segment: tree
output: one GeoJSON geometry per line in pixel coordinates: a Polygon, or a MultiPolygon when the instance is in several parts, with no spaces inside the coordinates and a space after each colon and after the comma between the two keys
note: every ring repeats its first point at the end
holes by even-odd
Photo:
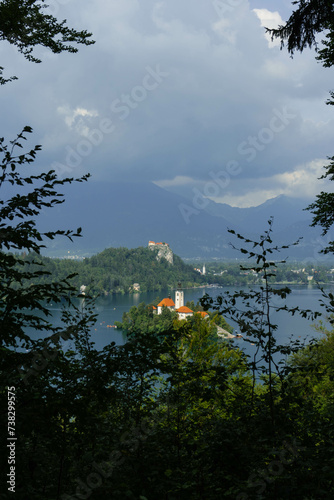
{"type": "MultiPolygon", "coordinates": [[[[60,181],[53,170],[39,175],[23,175],[19,171],[32,163],[41,147],[37,146],[28,152],[15,155],[18,149],[23,149],[22,143],[32,131],[31,127],[25,127],[21,133],[7,145],[4,138],[0,138],[0,152],[2,156],[0,178],[0,189],[4,190],[9,185],[20,191],[7,201],[1,199],[0,204],[0,303],[1,317],[0,321],[1,345],[14,347],[23,342],[27,346],[31,342],[26,330],[29,326],[41,331],[45,330],[52,333],[60,333],[58,329],[32,311],[39,311],[48,316],[48,311],[42,301],[60,301],[75,291],[70,282],[71,275],[57,283],[31,285],[31,279],[51,274],[42,269],[32,271],[28,269],[30,264],[41,265],[36,261],[26,262],[9,252],[24,250],[32,251],[38,254],[43,247],[43,236],[52,239],[58,235],[63,235],[69,238],[80,235],[81,229],[76,232],[59,230],[54,232],[48,232],[43,235],[37,229],[35,219],[42,209],[52,207],[62,202],[62,194],[58,193],[58,187],[76,180],[80,182],[88,180],[89,174],[79,179],[69,178],[60,181]],[[31,191],[26,192],[28,187],[34,187],[31,191]]],[[[55,54],[65,51],[74,52],[78,50],[72,43],[92,44],[91,34],[84,31],[77,31],[66,27],[65,21],[59,22],[52,16],[42,12],[47,6],[43,0],[5,0],[0,2],[0,39],[16,46],[27,60],[38,63],[42,61],[33,55],[33,49],[37,46],[49,47],[55,54]]],[[[0,84],[8,81],[1,77],[2,68],[0,68],[0,84]]]]}
{"type": "MultiPolygon", "coordinates": [[[[307,210],[314,214],[312,225],[313,227],[317,225],[323,228],[322,236],[325,236],[333,225],[334,221],[334,193],[321,191],[316,197],[316,200],[307,207],[307,210]]],[[[329,158],[330,164],[323,167],[327,171],[319,178],[322,179],[328,178],[330,181],[334,181],[334,156],[329,158]]],[[[334,252],[334,242],[332,239],[320,252],[325,254],[334,252]]]]}
{"type": "MultiPolygon", "coordinates": [[[[298,312],[303,318],[314,319],[321,314],[310,310],[301,310],[297,307],[293,308],[282,306],[280,300],[285,298],[292,291],[287,287],[277,288],[271,285],[270,277],[275,276],[276,263],[272,260],[272,256],[292,245],[276,246],[272,242],[273,218],[268,220],[268,229],[260,237],[258,241],[247,238],[230,229],[229,232],[237,237],[247,248],[239,248],[233,247],[256,263],[247,266],[241,265],[239,269],[258,273],[262,278],[262,285],[258,288],[253,288],[232,293],[228,291],[213,300],[207,293],[200,301],[205,310],[211,308],[237,322],[241,332],[245,334],[247,342],[253,343],[256,347],[253,360],[249,365],[253,373],[253,390],[256,382],[260,375],[266,389],[265,403],[262,409],[268,408],[272,436],[275,432],[276,420],[275,413],[277,382],[284,379],[285,371],[284,361],[277,359],[277,353],[284,354],[289,354],[299,348],[299,341],[296,342],[297,346],[281,346],[277,344],[275,333],[277,325],[272,322],[272,312],[285,311],[293,315],[298,312]]],[[[252,408],[255,403],[255,392],[253,392],[252,408]]],[[[264,411],[264,419],[268,418],[264,411]]],[[[291,245],[299,244],[297,241],[291,245]]]]}
{"type": "MultiPolygon", "coordinates": [[[[56,326],[49,321],[48,302],[56,302],[66,304],[72,303],[72,297],[77,295],[77,290],[70,282],[71,276],[55,282],[32,284],[32,280],[37,277],[46,277],[50,275],[36,259],[24,260],[14,252],[31,251],[38,255],[43,247],[45,239],[62,235],[70,239],[81,234],[81,228],[76,231],[66,230],[51,231],[41,234],[36,225],[36,219],[41,211],[63,202],[59,187],[68,183],[87,181],[89,174],[78,179],[70,178],[59,180],[54,170],[36,175],[28,175],[27,170],[41,149],[39,145],[30,150],[23,152],[23,145],[32,130],[28,125],[7,145],[4,138],[0,136],[0,188],[3,193],[0,202],[0,307],[1,385],[6,385],[7,381],[29,384],[31,378],[45,368],[51,360],[55,359],[62,340],[68,339],[86,330],[94,320],[94,315],[89,305],[85,313],[74,305],[74,316],[64,309],[62,326],[56,326]],[[39,332],[41,337],[49,334],[49,339],[39,342],[32,341],[29,334],[31,330],[39,332]]],[[[77,52],[71,42],[90,44],[90,34],[84,31],[80,32],[66,28],[64,21],[58,25],[55,18],[41,12],[46,6],[43,2],[10,0],[0,2],[0,40],[5,40],[17,46],[19,51],[30,61],[41,62],[32,55],[33,47],[40,45],[51,48],[53,52],[77,52]]]]}
{"type": "MultiPolygon", "coordinates": [[[[75,427],[68,422],[73,413],[69,401],[75,404],[76,391],[68,388],[73,380],[80,381],[85,370],[77,370],[78,361],[74,359],[73,370],[69,370],[68,356],[62,352],[62,340],[75,339],[78,355],[84,354],[90,370],[93,364],[90,355],[91,347],[88,341],[89,330],[95,320],[95,315],[88,300],[83,309],[73,303],[72,298],[77,295],[77,290],[71,283],[71,275],[60,281],[37,284],[32,283],[33,278],[50,275],[36,259],[24,260],[17,255],[18,251],[31,251],[38,255],[43,247],[45,239],[62,235],[70,239],[80,235],[81,231],[60,230],[41,233],[36,226],[36,218],[42,210],[53,207],[63,201],[59,186],[76,181],[80,182],[87,181],[89,174],[78,179],[70,178],[59,180],[54,170],[32,176],[27,170],[42,147],[38,146],[23,153],[23,144],[32,127],[25,127],[8,145],[4,138],[0,137],[0,189],[3,194],[0,198],[0,393],[1,407],[6,409],[9,391],[14,391],[14,402],[10,408],[16,410],[15,427],[11,411],[11,435],[22,435],[20,452],[29,460],[26,469],[18,457],[13,468],[23,472],[20,480],[17,476],[15,495],[19,498],[59,498],[60,488],[63,481],[64,462],[67,451],[68,427],[75,427]],[[72,311],[64,308],[61,327],[49,321],[48,305],[50,301],[72,305],[72,311]],[[32,341],[29,329],[48,337],[32,341]],[[57,439],[49,441],[47,437],[53,434],[57,439]],[[37,469],[39,478],[34,475],[37,469]]],[[[90,45],[90,34],[71,30],[51,16],[43,14],[41,9],[45,8],[44,0],[8,0],[0,2],[0,39],[15,45],[26,58],[33,62],[41,62],[32,53],[34,47],[38,45],[50,48],[55,54],[63,51],[76,52],[73,42],[90,45]]],[[[8,488],[7,477],[5,473],[1,478],[1,496],[5,497],[8,488]]],[[[2,453],[0,469],[9,472],[8,458],[2,453]]],[[[1,428],[6,426],[7,412],[1,411],[1,428]]],[[[3,79],[0,67],[0,84],[17,78],[3,79]]],[[[1,447],[6,450],[5,436],[3,432],[1,447]]]]}
{"type": "MultiPolygon", "coordinates": [[[[281,49],[287,42],[287,50],[292,56],[296,50],[301,52],[307,47],[311,48],[314,47],[317,53],[317,60],[321,61],[324,67],[331,67],[334,63],[334,5],[332,0],[299,0],[292,3],[299,6],[291,15],[286,24],[275,29],[267,29],[273,38],[281,40],[281,49]],[[323,48],[319,49],[319,43],[316,35],[326,33],[325,38],[321,42],[323,48]]],[[[334,194],[322,191],[316,198],[315,202],[309,205],[306,209],[314,214],[312,226],[318,225],[323,228],[323,236],[327,234],[334,221],[334,194]]],[[[326,172],[321,176],[321,180],[327,178],[332,181],[334,180],[334,156],[328,158],[331,164],[324,166],[326,172]]],[[[320,253],[334,252],[334,241],[330,241],[329,243],[320,253]]],[[[326,103],[334,106],[334,91],[330,92],[331,97],[326,103]]]]}
{"type": "Polygon", "coordinates": [[[281,40],[281,47],[282,49],[287,41],[288,52],[293,55],[296,50],[301,52],[307,47],[311,48],[314,47],[318,53],[317,59],[323,62],[324,67],[331,67],[334,63],[334,9],[332,0],[297,0],[292,2],[293,5],[298,5],[298,7],[291,15],[285,25],[281,25],[276,29],[266,29],[271,35],[273,40],[275,38],[281,40]],[[317,35],[326,31],[326,39],[321,42],[324,48],[320,50],[318,48],[319,43],[317,39],[317,35]]]}
{"type": "Polygon", "coordinates": [[[28,152],[15,155],[16,150],[23,148],[22,143],[32,131],[28,126],[7,146],[2,137],[0,141],[0,152],[2,156],[0,167],[0,189],[5,190],[6,185],[11,185],[11,189],[17,193],[8,200],[0,199],[0,340],[1,354],[0,359],[1,385],[22,383],[29,384],[31,378],[39,374],[57,355],[62,340],[73,338],[88,330],[95,320],[95,316],[89,303],[83,312],[73,303],[73,298],[78,296],[78,290],[71,282],[73,274],[53,283],[51,273],[33,256],[29,259],[23,259],[14,252],[25,250],[34,252],[37,256],[43,248],[45,239],[52,239],[61,235],[70,239],[76,236],[80,236],[81,228],[76,231],[60,230],[41,233],[37,228],[35,219],[42,209],[51,208],[64,201],[58,187],[75,181],[82,182],[88,180],[89,174],[78,179],[70,178],[59,180],[54,171],[35,175],[26,176],[17,171],[28,167],[33,162],[41,146],[37,146],[28,152]],[[48,308],[50,302],[64,305],[62,326],[53,324],[48,308]],[[48,337],[42,341],[33,341],[30,336],[32,331],[39,333],[40,338],[48,337]],[[45,277],[45,283],[32,283],[37,278],[45,277]],[[69,305],[74,309],[74,315],[65,307],[69,305]],[[31,352],[22,352],[23,348],[31,352]],[[33,186],[29,191],[28,186],[33,186]]]}
{"type": "MultiPolygon", "coordinates": [[[[42,46],[48,48],[54,53],[60,53],[64,51],[72,53],[76,53],[79,49],[72,44],[79,44],[90,45],[96,42],[90,39],[92,35],[85,30],[79,31],[66,26],[66,19],[60,22],[53,16],[44,12],[48,6],[44,0],[4,0],[0,2],[0,40],[8,42],[17,47],[19,52],[28,60],[39,64],[42,61],[32,53],[36,46],[42,46]]],[[[4,67],[0,67],[0,84],[4,84],[18,78],[13,76],[6,79],[2,75],[4,67]]]]}

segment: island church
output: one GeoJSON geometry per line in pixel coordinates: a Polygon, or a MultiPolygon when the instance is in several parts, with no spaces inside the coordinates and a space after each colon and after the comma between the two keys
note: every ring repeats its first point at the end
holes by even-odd
{"type": "MultiPolygon", "coordinates": [[[[184,305],[184,293],[181,287],[181,283],[179,283],[176,291],[175,292],[175,303],[171,297],[165,298],[160,302],[155,310],[156,314],[160,315],[165,307],[178,313],[178,319],[183,320],[181,319],[186,319],[195,313],[191,309],[184,305]]],[[[198,313],[204,318],[209,318],[208,313],[202,311],[198,313]]]]}

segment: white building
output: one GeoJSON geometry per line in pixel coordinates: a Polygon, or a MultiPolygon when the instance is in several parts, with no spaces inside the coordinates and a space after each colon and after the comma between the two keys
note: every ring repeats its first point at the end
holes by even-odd
{"type": "MultiPolygon", "coordinates": [[[[181,287],[181,283],[179,283],[176,291],[175,292],[175,302],[170,298],[172,297],[165,298],[158,304],[157,309],[153,306],[153,312],[159,315],[162,313],[164,307],[177,312],[179,320],[183,320],[189,317],[194,315],[194,313],[191,309],[184,305],[184,293],[181,287]]],[[[200,311],[195,314],[199,314],[203,318],[208,319],[209,317],[208,312],[200,311]]]]}
{"type": "Polygon", "coordinates": [[[157,309],[157,314],[159,315],[162,313],[163,307],[166,307],[171,310],[175,310],[175,304],[169,295],[169,297],[167,298],[165,298],[158,304],[157,309]]]}
{"type": "Polygon", "coordinates": [[[185,306],[181,306],[180,308],[176,309],[176,311],[178,314],[178,319],[181,320],[186,319],[191,316],[193,316],[194,312],[189,308],[185,306]]]}
{"type": "Polygon", "coordinates": [[[179,283],[178,286],[178,288],[175,293],[175,309],[178,309],[184,306],[184,293],[182,289],[181,288],[181,283],[179,283]]]}

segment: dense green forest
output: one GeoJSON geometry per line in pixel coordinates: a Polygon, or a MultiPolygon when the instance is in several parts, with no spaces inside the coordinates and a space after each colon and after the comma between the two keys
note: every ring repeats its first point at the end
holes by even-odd
{"type": "MultiPolygon", "coordinates": [[[[205,283],[206,279],[194,270],[193,266],[187,265],[177,256],[173,255],[173,263],[169,263],[164,257],[157,261],[157,250],[152,250],[148,248],[140,247],[135,249],[119,248],[110,248],[90,258],[86,258],[82,261],[76,261],[68,259],[55,259],[29,254],[20,257],[26,263],[31,271],[36,271],[39,263],[44,264],[43,269],[50,273],[52,282],[56,282],[73,273],[77,273],[72,282],[79,290],[82,285],[86,286],[86,292],[91,294],[128,293],[134,291],[133,284],[138,283],[142,292],[151,291],[158,291],[170,287],[174,288],[180,280],[185,288],[199,285],[205,283]],[[33,260],[35,264],[27,264],[33,260]]],[[[41,284],[50,281],[50,276],[42,275],[35,278],[32,282],[41,284]]]]}
{"type": "MultiPolygon", "coordinates": [[[[21,255],[20,259],[27,263],[31,271],[38,271],[38,264],[43,264],[43,269],[50,273],[52,282],[56,282],[72,274],[77,274],[72,281],[78,291],[83,284],[86,288],[84,293],[94,294],[131,293],[138,290],[132,286],[138,283],[140,292],[157,291],[174,288],[180,280],[183,287],[187,288],[207,284],[217,284],[223,286],[237,286],[257,284],[262,284],[263,274],[250,271],[240,270],[240,263],[206,263],[206,274],[204,275],[195,270],[195,264],[185,264],[180,257],[174,254],[172,264],[163,258],[157,260],[157,251],[141,247],[135,249],[119,248],[109,248],[98,254],[80,261],[69,259],[55,259],[33,254],[21,255]],[[33,259],[35,264],[30,264],[33,259]]],[[[322,284],[334,281],[333,264],[321,265],[306,263],[295,262],[276,265],[274,275],[270,277],[270,283],[287,284],[322,284]]],[[[34,283],[44,284],[50,281],[50,276],[42,275],[29,280],[29,284],[34,283]]]]}
{"type": "MultiPolygon", "coordinates": [[[[71,500],[84,498],[146,500],[152,499],[177,500],[197,499],[202,500],[234,499],[318,500],[331,498],[334,491],[333,476],[334,449],[333,445],[334,333],[324,331],[324,338],[309,347],[299,348],[270,381],[269,374],[259,368],[255,378],[251,360],[229,342],[212,342],[212,332],[206,321],[199,318],[193,323],[185,322],[163,331],[132,330],[130,339],[122,346],[108,345],[101,351],[95,350],[88,333],[74,335],[74,349],[64,350],[62,346],[35,342],[31,352],[20,356],[14,351],[6,355],[8,386],[2,393],[2,403],[5,408],[8,396],[14,393],[16,400],[16,435],[20,438],[16,447],[16,499],[51,499],[71,500]],[[8,366],[20,367],[20,372],[8,366]]],[[[1,459],[1,470],[8,470],[5,453],[1,459]]],[[[7,415],[2,414],[1,424],[5,430],[7,415]]]]}

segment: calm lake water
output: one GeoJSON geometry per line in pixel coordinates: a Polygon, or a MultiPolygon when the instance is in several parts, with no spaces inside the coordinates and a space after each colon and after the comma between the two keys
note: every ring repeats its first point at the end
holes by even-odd
{"type": "MultiPolygon", "coordinates": [[[[148,304],[158,297],[161,299],[168,296],[169,290],[158,292],[137,293],[130,295],[114,295],[98,298],[96,304],[96,310],[98,317],[96,324],[92,329],[92,338],[97,349],[101,349],[112,341],[121,346],[126,342],[126,335],[120,330],[107,327],[107,325],[113,325],[115,321],[121,321],[124,312],[128,311],[132,306],[144,302],[148,304]]],[[[276,335],[278,342],[282,344],[287,343],[291,335],[295,339],[303,340],[321,336],[312,326],[312,322],[302,318],[298,315],[292,316],[284,312],[274,313],[272,319],[279,326],[276,335]]],[[[322,296],[321,291],[313,285],[291,286],[292,292],[285,300],[277,302],[276,305],[292,307],[299,306],[300,308],[323,312],[323,308],[318,303],[322,296]]],[[[206,292],[213,297],[223,294],[227,290],[232,292],[241,288],[233,287],[189,289],[184,290],[185,302],[194,300],[195,304],[206,292]]],[[[56,324],[60,321],[61,309],[59,305],[49,307],[56,324]]],[[[239,340],[234,340],[249,353],[252,349],[249,343],[239,340]]],[[[334,291],[334,285],[326,285],[326,291],[334,291]]],[[[228,319],[228,322],[238,331],[238,326],[228,319]]],[[[36,333],[28,332],[32,338],[36,338],[36,333]]]]}

